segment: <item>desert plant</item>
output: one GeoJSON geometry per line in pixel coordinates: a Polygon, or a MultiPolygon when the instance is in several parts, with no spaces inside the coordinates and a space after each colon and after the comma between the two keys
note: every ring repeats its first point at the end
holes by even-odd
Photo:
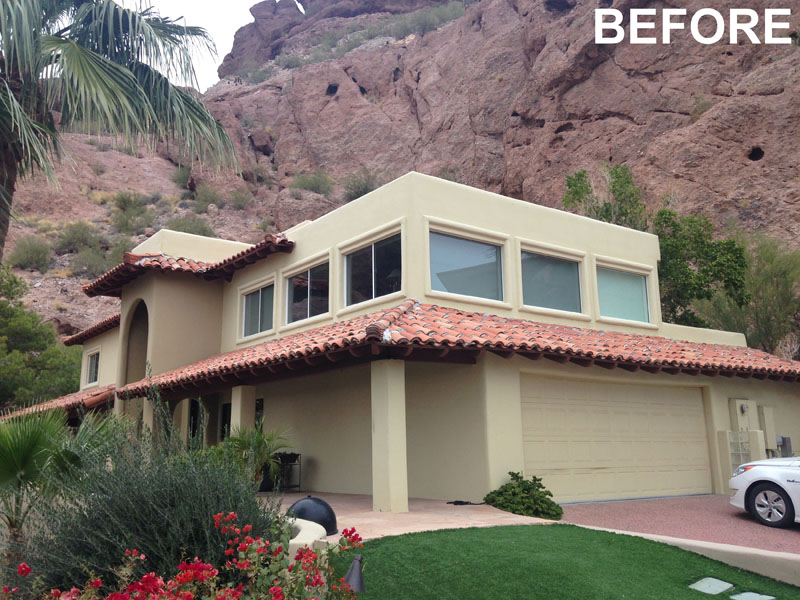
{"type": "Polygon", "coordinates": [[[213,204],[220,208],[224,206],[224,201],[222,197],[216,189],[206,184],[202,184],[197,187],[193,203],[193,210],[198,214],[207,212],[209,205],[213,204]]]}
{"type": "Polygon", "coordinates": [[[192,214],[188,214],[184,216],[175,217],[166,223],[165,228],[176,231],[208,237],[217,237],[214,231],[204,219],[197,215],[192,214]]]}
{"type": "Polygon", "coordinates": [[[130,238],[126,236],[119,236],[113,240],[106,258],[106,268],[109,269],[122,263],[124,254],[132,249],[134,245],[130,238]]]}
{"type": "Polygon", "coordinates": [[[512,480],[486,495],[484,501],[488,504],[502,510],[522,515],[556,520],[560,520],[563,512],[562,508],[552,500],[552,493],[544,487],[541,478],[534,476],[529,480],[525,480],[519,472],[508,472],[512,480]]]}
{"type": "Polygon", "coordinates": [[[73,273],[84,275],[90,278],[95,278],[104,273],[108,267],[105,254],[100,248],[94,247],[85,247],[78,252],[73,258],[70,263],[73,273]]]}
{"type": "Polygon", "coordinates": [[[712,102],[704,96],[701,95],[696,98],[694,108],[690,116],[692,122],[696,122],[706,112],[713,106],[712,102]]]}
{"type": "Polygon", "coordinates": [[[48,270],[50,262],[51,248],[45,239],[39,236],[33,235],[25,235],[16,242],[14,249],[8,257],[8,264],[23,269],[36,269],[43,273],[48,270]]]}
{"type": "Polygon", "coordinates": [[[102,241],[102,236],[96,227],[85,221],[79,221],[66,224],[61,231],[55,244],[54,249],[58,254],[75,253],[87,248],[98,248],[102,241]]]}
{"type": "Polygon", "coordinates": [[[343,182],[345,190],[344,199],[348,202],[356,199],[376,189],[381,185],[378,176],[376,172],[363,166],[359,171],[346,177],[343,182]]]}
{"type": "Polygon", "coordinates": [[[180,165],[176,169],[172,176],[172,180],[179,188],[185,189],[188,183],[191,176],[191,170],[188,166],[180,165]]]}
{"type": "Polygon", "coordinates": [[[225,439],[225,444],[245,471],[254,473],[253,478],[256,485],[262,480],[262,473],[267,474],[274,483],[279,474],[279,462],[275,455],[279,451],[288,448],[288,440],[284,432],[278,430],[264,431],[264,419],[259,419],[253,428],[233,431],[231,435],[225,439]]]}
{"type": "Polygon", "coordinates": [[[300,174],[295,176],[291,185],[292,188],[306,190],[326,196],[332,191],[333,182],[324,170],[318,169],[314,171],[300,174]]]}
{"type": "Polygon", "coordinates": [[[116,194],[114,198],[114,203],[115,207],[111,216],[111,223],[113,228],[120,233],[129,234],[141,234],[147,227],[151,227],[155,221],[155,214],[151,207],[148,207],[140,195],[131,191],[124,191],[116,194]]]}
{"type": "Polygon", "coordinates": [[[253,199],[252,195],[248,192],[243,190],[235,190],[231,195],[230,199],[230,203],[233,208],[237,210],[243,210],[252,203],[253,199]]]}
{"type": "Polygon", "coordinates": [[[266,234],[270,232],[272,228],[272,222],[270,218],[265,218],[260,221],[257,227],[260,231],[266,234]]]}

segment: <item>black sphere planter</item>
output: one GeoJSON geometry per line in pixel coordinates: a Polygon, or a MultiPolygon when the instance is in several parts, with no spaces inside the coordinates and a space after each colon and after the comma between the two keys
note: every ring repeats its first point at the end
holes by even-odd
{"type": "Polygon", "coordinates": [[[338,530],[335,513],[329,504],[323,500],[310,495],[297,501],[287,510],[287,514],[292,514],[298,518],[314,522],[319,524],[325,528],[327,535],[331,535],[336,534],[338,530]]]}

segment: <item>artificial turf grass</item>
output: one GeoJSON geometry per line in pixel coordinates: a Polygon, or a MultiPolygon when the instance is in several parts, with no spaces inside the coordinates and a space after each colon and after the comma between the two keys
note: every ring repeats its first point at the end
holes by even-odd
{"type": "MultiPolygon", "coordinates": [[[[714,577],[732,583],[736,590],[717,597],[726,599],[732,594],[748,591],[775,596],[778,600],[800,598],[800,588],[735,568],[681,549],[641,538],[559,524],[555,525],[512,526],[435,531],[382,538],[365,543],[362,549],[366,592],[358,594],[359,600],[406,600],[559,599],[594,600],[631,598],[652,600],[701,599],[709,595],[689,589],[689,585],[705,577],[714,577]]],[[[343,574],[349,566],[340,561],[336,569],[343,574]]]]}

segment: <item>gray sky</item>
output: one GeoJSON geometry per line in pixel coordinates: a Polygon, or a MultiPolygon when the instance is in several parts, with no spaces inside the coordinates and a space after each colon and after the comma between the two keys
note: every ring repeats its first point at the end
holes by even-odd
{"type": "MultiPolygon", "coordinates": [[[[150,0],[163,16],[172,18],[183,16],[187,25],[202,26],[209,32],[217,47],[217,57],[212,57],[205,53],[195,56],[194,62],[201,92],[218,81],[216,70],[224,57],[231,49],[235,32],[241,27],[254,21],[248,9],[260,0],[150,0]]],[[[134,0],[124,0],[123,4],[130,6],[140,3],[134,0]]]]}

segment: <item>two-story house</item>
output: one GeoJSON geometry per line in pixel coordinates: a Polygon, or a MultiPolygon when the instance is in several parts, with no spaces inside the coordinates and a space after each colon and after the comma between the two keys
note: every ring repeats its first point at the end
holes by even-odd
{"type": "Polygon", "coordinates": [[[197,426],[200,407],[206,410],[206,439],[213,444],[232,429],[250,427],[263,415],[266,428],[285,428],[301,457],[304,490],[372,494],[375,510],[405,511],[409,497],[476,500],[506,481],[509,470],[542,477],[558,501],[567,501],[726,492],[733,462],[778,453],[779,435],[800,440],[800,364],[747,348],[741,334],[685,327],[661,322],[657,268],[660,247],[655,236],[411,172],[354,202],[252,246],[162,230],[135,248],[121,264],[85,287],[86,294],[120,297],[121,313],[66,340],[84,346],[81,392],[53,402],[62,406],[112,404],[115,413],[138,415],[152,425],[152,408],[143,397],[150,383],[157,386],[184,431],[197,426]]]}

